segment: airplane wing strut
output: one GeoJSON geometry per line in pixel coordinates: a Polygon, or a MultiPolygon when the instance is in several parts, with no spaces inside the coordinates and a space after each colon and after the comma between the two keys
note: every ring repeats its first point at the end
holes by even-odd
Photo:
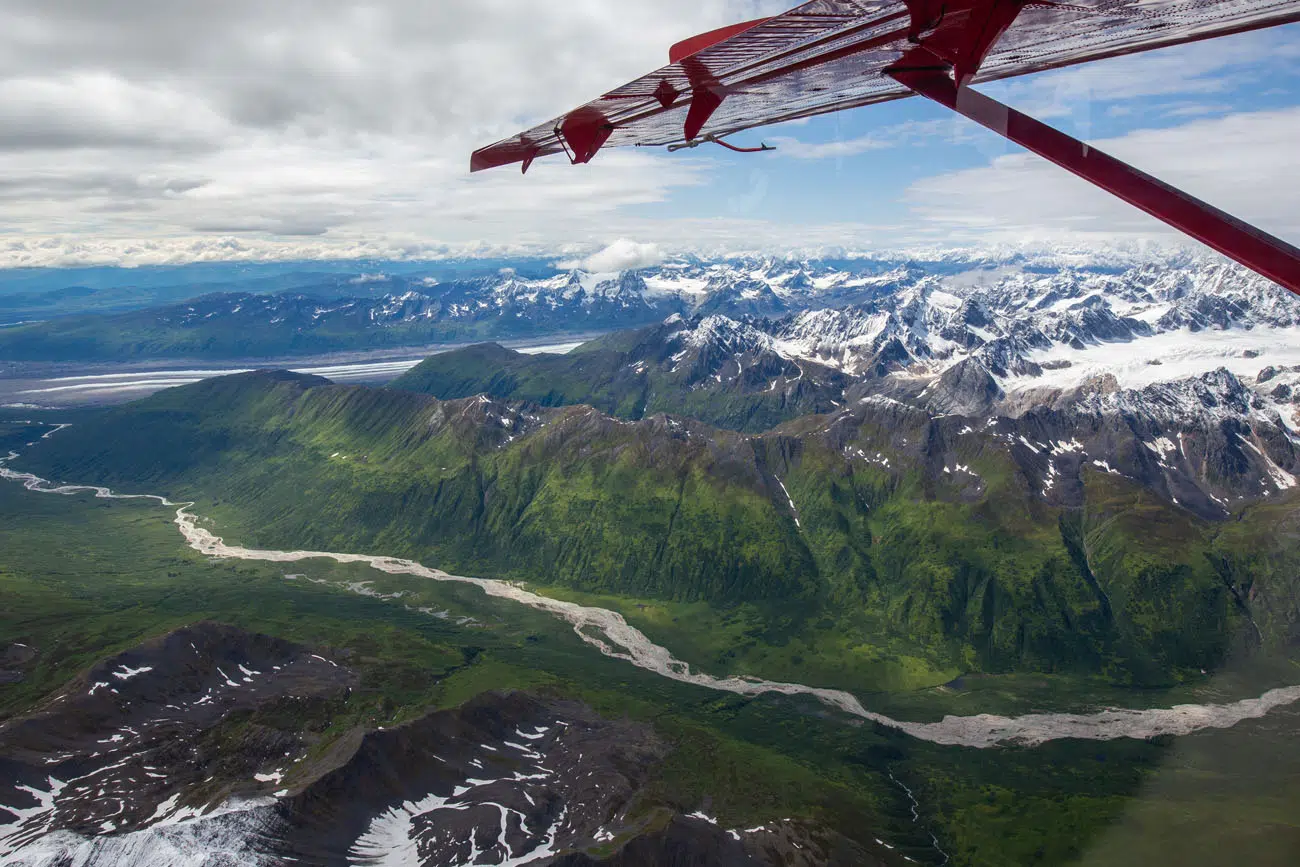
{"type": "Polygon", "coordinates": [[[1300,295],[1300,249],[1064,133],[968,87],[958,88],[946,73],[936,70],[896,70],[889,74],[910,89],[970,119],[1084,179],[1288,289],[1300,295]]]}
{"type": "Polygon", "coordinates": [[[969,84],[998,40],[1011,28],[1030,0],[973,0],[966,16],[947,17],[947,5],[927,9],[932,0],[909,0],[914,33],[933,21],[929,35],[910,37],[913,47],[883,73],[910,90],[966,117],[1102,189],[1300,295],[1300,249],[1064,133],[972,89],[969,84]]]}

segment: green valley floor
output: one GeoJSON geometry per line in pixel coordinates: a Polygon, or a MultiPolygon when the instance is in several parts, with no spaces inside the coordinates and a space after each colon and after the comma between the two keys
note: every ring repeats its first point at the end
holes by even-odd
{"type": "MultiPolygon", "coordinates": [[[[363,679],[327,735],[399,723],[434,707],[454,706],[487,689],[518,688],[582,699],[604,714],[649,721],[675,748],[656,773],[654,792],[663,804],[689,812],[705,806],[724,823],[756,823],[793,816],[824,824],[855,839],[887,863],[968,864],[1292,864],[1300,847],[1300,795],[1290,783],[1300,772],[1300,709],[1292,705],[1226,730],[1148,741],[1059,741],[1032,748],[1004,747],[988,750],[938,746],[833,712],[808,697],[729,695],[674,682],[596,653],[559,620],[469,587],[394,575],[377,582],[371,569],[319,560],[278,564],[208,559],[185,546],[169,510],[154,503],[32,493],[5,481],[0,496],[0,646],[20,642],[37,649],[39,657],[21,682],[0,686],[0,718],[26,710],[100,658],[198,620],[216,620],[324,648],[349,650],[363,679]]],[[[1022,676],[980,679],[874,695],[900,716],[919,719],[962,708],[1036,710],[1104,703],[1164,705],[1213,693],[1236,694],[1286,673],[1242,663],[1195,690],[1122,692],[1077,679],[1022,676]]],[[[18,447],[49,428],[0,424],[0,451],[18,447]]],[[[670,646],[681,626],[653,632],[659,612],[645,609],[645,631],[670,646]]],[[[634,600],[622,600],[625,611],[641,611],[634,600]]]]}

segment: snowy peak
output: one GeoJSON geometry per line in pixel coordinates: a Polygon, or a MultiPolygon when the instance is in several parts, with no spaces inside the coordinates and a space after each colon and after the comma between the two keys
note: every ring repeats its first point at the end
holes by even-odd
{"type": "Polygon", "coordinates": [[[1270,418],[1264,414],[1264,403],[1231,372],[1224,367],[1201,375],[1163,383],[1155,383],[1140,389],[1113,390],[1108,392],[1094,391],[1081,397],[1076,406],[1080,412],[1141,416],[1171,423],[1212,423],[1231,418],[1244,419],[1257,414],[1262,418],[1270,418]]]}
{"type": "Polygon", "coordinates": [[[775,342],[770,335],[750,324],[719,315],[711,315],[699,320],[694,326],[681,328],[673,337],[686,346],[698,349],[709,349],[724,353],[758,352],[772,350],[775,342]]]}

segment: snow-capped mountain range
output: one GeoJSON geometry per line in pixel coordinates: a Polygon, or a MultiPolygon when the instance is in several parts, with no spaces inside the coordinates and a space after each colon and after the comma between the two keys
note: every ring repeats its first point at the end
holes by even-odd
{"type": "MultiPolygon", "coordinates": [[[[1053,481],[1076,476],[1083,463],[1140,480],[1174,500],[1210,516],[1233,500],[1296,487],[1300,391],[1300,300],[1256,275],[1220,261],[1190,261],[1182,263],[1146,263],[1128,267],[1036,269],[999,265],[946,273],[908,266],[870,277],[772,263],[744,274],[743,281],[764,283],[793,313],[760,317],[706,315],[671,323],[681,353],[718,359],[718,367],[694,372],[724,383],[768,355],[797,365],[774,388],[804,379],[842,390],[836,405],[889,398],[941,414],[980,418],[1023,455],[1030,476],[1042,475],[1044,497],[1054,498],[1053,481]],[[864,294],[841,307],[819,306],[817,301],[851,292],[864,294]]],[[[721,296],[712,294],[702,306],[716,307],[721,296]]]]}
{"type": "Polygon", "coordinates": [[[617,351],[618,372],[602,372],[613,389],[644,394],[652,407],[708,416],[712,423],[753,431],[808,413],[852,421],[882,400],[926,411],[933,417],[956,416],[954,434],[969,428],[1011,450],[1045,500],[1068,502],[1084,468],[1118,473],[1208,517],[1225,514],[1231,503],[1292,489],[1300,469],[1300,300],[1261,278],[1220,260],[1187,258],[1176,260],[1034,263],[1000,259],[933,262],[736,260],[674,263],[612,278],[568,277],[570,284],[618,285],[620,296],[670,314],[617,351]],[[663,404],[667,392],[683,394],[677,410],[663,404]]]}
{"type": "Polygon", "coordinates": [[[1180,263],[1146,263],[1128,267],[1063,267],[1054,270],[988,262],[962,270],[903,264],[873,274],[854,273],[840,266],[773,262],[684,267],[641,279],[661,292],[675,284],[677,299],[696,292],[695,316],[678,324],[683,346],[713,345],[724,352],[765,351],[839,371],[853,379],[877,379],[879,390],[912,395],[940,407],[976,414],[993,409],[1016,414],[1034,406],[1079,403],[1097,408],[1131,406],[1139,395],[1174,394],[1197,415],[1212,389],[1220,406],[1230,406],[1237,387],[1253,387],[1249,411],[1278,410],[1292,423],[1291,399],[1300,363],[1300,300],[1257,275],[1220,261],[1195,259],[1180,263]],[[747,315],[734,309],[768,298],[770,307],[747,315]],[[1211,386],[1200,378],[1215,371],[1211,386]]]}
{"type": "Polygon", "coordinates": [[[323,300],[304,294],[214,296],[153,312],[157,322],[187,328],[224,321],[272,324],[301,334],[316,329],[387,329],[421,323],[476,327],[481,339],[551,331],[588,331],[672,323],[665,337],[706,358],[691,363],[696,375],[722,383],[754,380],[753,363],[735,361],[744,353],[768,356],[772,372],[807,369],[811,378],[852,384],[947,412],[1019,414],[1037,406],[1128,407],[1145,400],[1155,414],[1200,415],[1207,399],[1228,407],[1238,385],[1250,391],[1249,412],[1273,414],[1295,427],[1293,396],[1300,401],[1300,299],[1252,273],[1216,257],[1179,254],[955,251],[918,258],[877,257],[816,260],[762,258],[684,259],[614,275],[571,272],[531,278],[508,271],[491,278],[444,283],[416,277],[391,280],[383,296],[323,300]],[[1217,371],[1210,385],[1198,378],[1217,371]]]}
{"type": "MultiPolygon", "coordinates": [[[[367,282],[353,298],[330,294],[223,294],[106,319],[93,339],[52,319],[47,332],[4,331],[16,350],[38,345],[64,359],[70,347],[101,346],[104,334],[129,347],[147,346],[161,332],[179,354],[216,345],[244,358],[258,349],[283,356],[286,347],[320,350],[496,340],[510,337],[642,328],[631,343],[620,336],[600,362],[603,394],[640,395],[632,404],[703,419],[711,424],[755,433],[800,415],[836,413],[869,398],[885,398],[938,415],[1013,419],[1037,445],[1088,440],[1080,431],[1110,431],[1090,446],[1090,458],[1118,467],[1117,425],[1162,467],[1181,458],[1186,479],[1229,476],[1284,489],[1300,471],[1300,300],[1264,279],[1216,257],[1185,254],[957,251],[916,256],[879,255],[815,260],[771,257],[685,258],[618,274],[512,272],[445,283],[419,274],[367,282]]],[[[586,367],[567,374],[566,394],[598,374],[586,367]]],[[[1207,486],[1207,503],[1240,486],[1207,486]]],[[[1160,468],[1137,463],[1126,474],[1145,478],[1160,468]]],[[[473,380],[460,370],[452,380],[473,380]]]]}

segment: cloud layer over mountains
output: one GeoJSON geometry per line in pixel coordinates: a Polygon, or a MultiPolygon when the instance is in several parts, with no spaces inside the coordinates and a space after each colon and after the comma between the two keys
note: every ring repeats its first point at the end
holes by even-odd
{"type": "MultiPolygon", "coordinates": [[[[569,214],[577,221],[625,204],[658,201],[674,186],[694,181],[695,165],[682,159],[646,172],[647,156],[617,153],[581,175],[539,170],[522,189],[516,177],[467,178],[469,150],[664,62],[667,45],[693,33],[764,11],[761,4],[737,0],[537,3],[520,0],[358,3],[347,1],[195,4],[138,0],[123,3],[65,0],[39,4],[0,0],[0,240],[7,236],[11,264],[23,264],[20,250],[28,250],[32,264],[59,264],[43,238],[56,235],[76,259],[94,258],[75,246],[115,238],[161,242],[168,237],[256,232],[293,238],[316,238],[334,229],[341,236],[456,240],[509,237],[542,213],[551,221],[569,214]],[[509,220],[512,232],[494,231],[493,224],[509,220]]],[[[100,256],[122,256],[121,245],[110,245],[100,256]]]]}
{"type": "MultiPolygon", "coordinates": [[[[672,42],[719,25],[786,9],[790,0],[579,0],[563,3],[504,0],[228,2],[0,0],[0,267],[116,263],[136,265],[218,259],[385,258],[530,249],[579,259],[622,237],[675,249],[840,245],[862,248],[883,243],[1105,235],[1168,236],[1161,227],[1036,160],[1000,149],[934,108],[890,120],[887,111],[860,137],[812,126],[772,130],[783,148],[760,164],[699,152],[669,156],[632,150],[610,151],[582,170],[543,160],[523,179],[509,171],[469,176],[468,152],[661,64],[672,42]],[[912,161],[935,176],[899,181],[882,153],[900,154],[928,142],[912,161]],[[829,158],[852,158],[833,183],[814,166],[829,158]],[[853,195],[847,223],[827,202],[853,195]]],[[[1106,142],[1119,153],[1286,237],[1296,234],[1300,217],[1269,180],[1300,170],[1290,139],[1300,121],[1287,99],[1242,103],[1240,87],[1257,91],[1261,69],[1285,86],[1299,59],[1282,29],[1010,82],[1001,95],[1048,117],[1091,110],[1134,113],[1135,123],[1106,142]],[[1137,119],[1133,99],[1173,102],[1181,116],[1137,119]]]]}

